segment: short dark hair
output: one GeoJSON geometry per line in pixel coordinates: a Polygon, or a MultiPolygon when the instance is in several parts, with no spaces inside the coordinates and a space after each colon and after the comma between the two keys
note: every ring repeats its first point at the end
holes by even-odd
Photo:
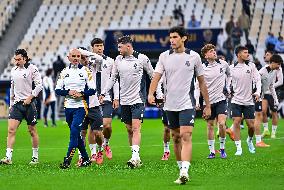
{"type": "Polygon", "coordinates": [[[13,53],[16,55],[21,55],[25,58],[29,58],[28,57],[26,50],[22,49],[18,49],[13,53]]]}
{"type": "Polygon", "coordinates": [[[269,62],[272,63],[273,62],[278,64],[281,65],[283,64],[283,60],[281,56],[277,54],[273,54],[270,59],[269,62]]]}
{"type": "Polygon", "coordinates": [[[265,55],[266,53],[275,54],[275,51],[274,50],[266,49],[265,51],[265,55]]]}
{"type": "Polygon", "coordinates": [[[91,41],[91,45],[92,47],[96,44],[104,44],[104,41],[100,38],[95,38],[91,41]]]}
{"type": "Polygon", "coordinates": [[[175,32],[179,34],[180,37],[188,36],[187,32],[185,28],[181,26],[175,26],[177,27],[172,27],[169,31],[169,33],[175,33],[175,32]]]}
{"type": "Polygon", "coordinates": [[[241,45],[235,48],[235,55],[237,56],[241,51],[248,50],[248,48],[244,46],[241,46],[241,45]]]}
{"type": "Polygon", "coordinates": [[[28,62],[32,59],[29,58],[25,49],[17,49],[14,53],[14,55],[22,55],[22,57],[26,59],[26,62],[28,62]]]}
{"type": "Polygon", "coordinates": [[[118,37],[117,44],[122,43],[123,44],[127,44],[128,43],[133,44],[133,41],[129,35],[125,35],[127,36],[123,36],[119,38],[118,37]]]}

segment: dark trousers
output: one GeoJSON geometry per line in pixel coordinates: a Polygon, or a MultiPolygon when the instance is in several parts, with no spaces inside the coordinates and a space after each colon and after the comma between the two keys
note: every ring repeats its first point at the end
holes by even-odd
{"type": "Polygon", "coordinates": [[[81,130],[81,127],[85,117],[86,113],[85,109],[83,108],[66,108],[65,110],[66,122],[67,122],[70,129],[70,140],[67,155],[67,157],[73,157],[76,151],[76,149],[77,147],[80,151],[83,158],[84,160],[89,159],[88,154],[87,154],[83,140],[80,134],[81,130]]]}

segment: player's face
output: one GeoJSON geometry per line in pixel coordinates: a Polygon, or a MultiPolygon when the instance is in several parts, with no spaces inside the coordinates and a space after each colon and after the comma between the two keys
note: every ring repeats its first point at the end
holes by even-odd
{"type": "Polygon", "coordinates": [[[205,55],[205,58],[208,59],[213,59],[211,60],[216,59],[217,59],[217,54],[215,50],[216,49],[212,49],[208,51],[207,51],[205,55]]]}
{"type": "Polygon", "coordinates": [[[185,35],[184,37],[182,37],[176,32],[172,33],[170,33],[170,44],[172,48],[172,49],[176,49],[184,47],[184,43],[186,39],[185,35]]]}
{"type": "Polygon", "coordinates": [[[26,62],[26,60],[22,55],[18,54],[20,55],[15,55],[14,58],[14,62],[16,66],[23,66],[26,62]]]}
{"type": "Polygon", "coordinates": [[[77,49],[76,51],[75,49],[71,51],[68,56],[69,61],[73,64],[79,64],[81,59],[81,54],[77,49]]]}
{"type": "Polygon", "coordinates": [[[269,62],[272,55],[270,52],[266,52],[264,56],[264,60],[265,62],[269,62]]]}
{"type": "Polygon", "coordinates": [[[83,55],[81,55],[80,63],[85,66],[88,65],[89,61],[87,56],[83,55]]]}
{"type": "Polygon", "coordinates": [[[270,68],[273,70],[279,70],[280,66],[280,65],[274,62],[271,62],[270,64],[270,68]]]}
{"type": "Polygon", "coordinates": [[[120,55],[125,56],[129,54],[129,49],[130,51],[129,44],[125,44],[119,43],[118,46],[118,50],[120,54],[120,55]]]}
{"type": "Polygon", "coordinates": [[[240,58],[244,61],[248,61],[249,59],[249,55],[248,50],[244,50],[238,53],[240,54],[238,54],[239,58],[240,58]]]}
{"type": "Polygon", "coordinates": [[[103,54],[104,48],[104,44],[102,43],[100,44],[94,44],[94,46],[92,48],[94,53],[101,55],[103,54]]]}

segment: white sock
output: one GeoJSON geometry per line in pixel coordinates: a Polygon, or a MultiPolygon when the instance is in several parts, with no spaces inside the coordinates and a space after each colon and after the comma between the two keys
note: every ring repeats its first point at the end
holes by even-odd
{"type": "Polygon", "coordinates": [[[105,146],[109,144],[109,139],[105,138],[104,137],[103,146],[105,146]]]}
{"type": "Polygon", "coordinates": [[[262,142],[261,141],[261,135],[255,135],[256,139],[256,143],[262,142]]]}
{"type": "Polygon", "coordinates": [[[139,152],[140,147],[137,145],[132,145],[132,159],[136,160],[139,159],[140,159],[139,152]]]}
{"type": "Polygon", "coordinates": [[[38,158],[38,149],[40,148],[32,148],[33,155],[31,156],[37,158],[38,158]]]}
{"type": "Polygon", "coordinates": [[[14,149],[8,148],[6,150],[6,157],[10,160],[12,160],[12,156],[13,150],[14,149]]]}
{"type": "Polygon", "coordinates": [[[220,149],[225,149],[226,136],[225,138],[219,137],[220,145],[220,149]]]}
{"type": "Polygon", "coordinates": [[[265,130],[269,131],[268,127],[268,123],[263,123],[264,130],[265,130]]]}
{"type": "Polygon", "coordinates": [[[183,172],[188,173],[189,168],[190,166],[190,162],[188,161],[182,161],[182,167],[180,171],[182,173],[183,172]]]}
{"type": "Polygon", "coordinates": [[[91,155],[97,154],[96,153],[96,148],[97,144],[89,144],[90,152],[91,150],[91,155]]]}
{"type": "Polygon", "coordinates": [[[97,145],[97,148],[98,152],[104,151],[103,150],[103,145],[97,145]]]}
{"type": "Polygon", "coordinates": [[[177,165],[178,165],[180,171],[182,168],[182,161],[177,161],[177,165]]]}
{"type": "Polygon", "coordinates": [[[208,144],[210,152],[215,154],[215,140],[208,140],[208,144]]]}
{"type": "Polygon", "coordinates": [[[275,134],[277,129],[277,125],[272,125],[272,133],[275,134]]]}
{"type": "Polygon", "coordinates": [[[235,141],[235,144],[237,149],[241,149],[242,148],[241,145],[241,140],[237,141],[235,141]]]}
{"type": "Polygon", "coordinates": [[[169,149],[170,142],[166,142],[166,144],[164,141],[164,152],[170,152],[170,147],[169,149]]]}
{"type": "Polygon", "coordinates": [[[78,148],[78,156],[80,160],[82,158],[80,150],[78,148]]]}
{"type": "Polygon", "coordinates": [[[248,142],[251,143],[252,143],[253,139],[253,137],[248,136],[247,139],[248,142]]]}

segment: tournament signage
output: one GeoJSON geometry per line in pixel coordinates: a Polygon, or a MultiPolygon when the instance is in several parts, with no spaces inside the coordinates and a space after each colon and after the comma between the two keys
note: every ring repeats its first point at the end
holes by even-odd
{"type": "MultiPolygon", "coordinates": [[[[143,50],[144,51],[150,50],[157,51],[164,51],[170,48],[169,36],[168,29],[148,29],[146,30],[106,30],[105,33],[106,34],[105,45],[106,46],[105,50],[110,51],[117,51],[117,46],[116,42],[118,38],[124,35],[130,35],[134,43],[135,50],[139,51],[143,50]]],[[[198,50],[201,49],[204,44],[209,43],[216,44],[218,35],[221,29],[222,28],[213,29],[187,29],[189,35],[188,40],[187,47],[198,50]]]]}

